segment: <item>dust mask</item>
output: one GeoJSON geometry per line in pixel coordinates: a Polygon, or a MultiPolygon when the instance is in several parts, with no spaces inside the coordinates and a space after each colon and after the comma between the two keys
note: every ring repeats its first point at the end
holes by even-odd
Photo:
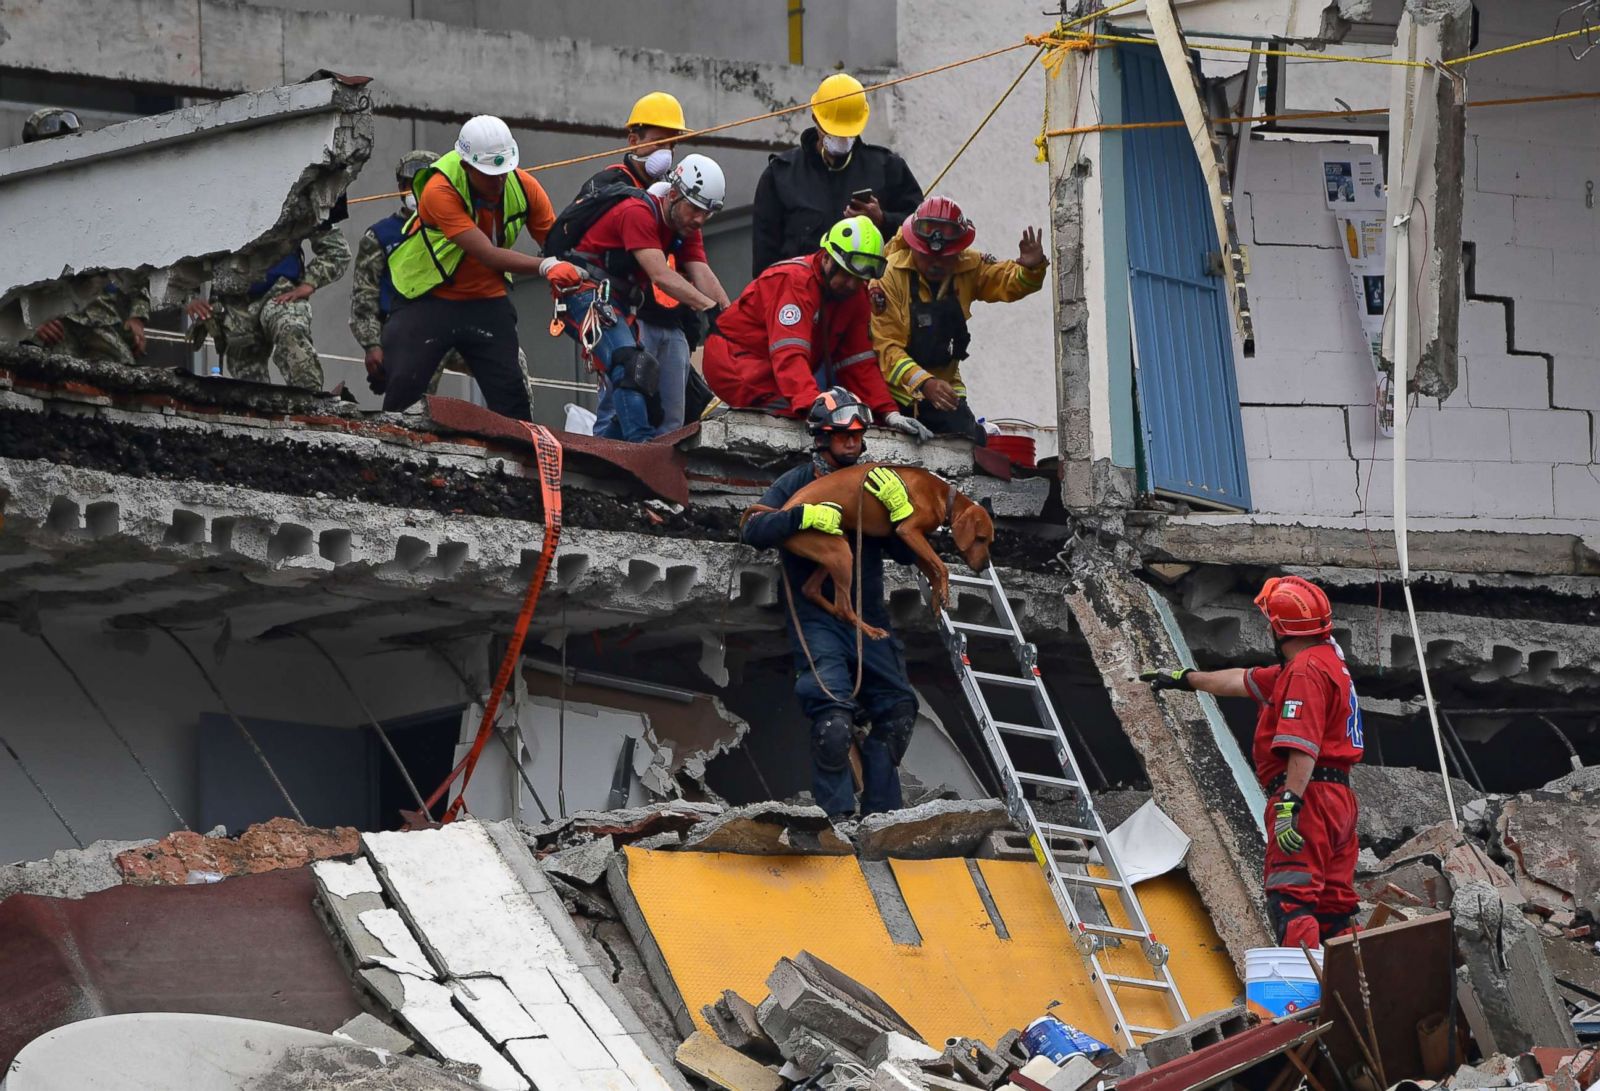
{"type": "Polygon", "coordinates": [[[407,193],[402,196],[402,206],[409,211],[415,211],[417,206],[417,201],[414,193],[407,193]]]}
{"type": "Polygon", "coordinates": [[[671,148],[665,147],[658,147],[650,152],[644,161],[644,171],[652,179],[662,179],[670,170],[673,164],[673,153],[671,148]]]}
{"type": "Polygon", "coordinates": [[[838,158],[850,154],[856,141],[856,137],[840,137],[824,133],[821,136],[821,144],[824,150],[831,156],[838,158]]]}

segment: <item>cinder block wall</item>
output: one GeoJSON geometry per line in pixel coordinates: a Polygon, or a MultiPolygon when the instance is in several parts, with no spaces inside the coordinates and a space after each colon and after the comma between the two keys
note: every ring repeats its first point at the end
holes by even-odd
{"type": "MultiPolygon", "coordinates": [[[[1426,398],[1410,416],[1408,510],[1416,516],[1456,519],[1538,519],[1600,521],[1600,482],[1595,431],[1600,391],[1600,198],[1589,207],[1586,185],[1600,182],[1600,117],[1591,101],[1470,109],[1467,116],[1464,240],[1476,247],[1474,295],[1512,299],[1512,334],[1508,345],[1506,303],[1462,295],[1459,388],[1442,404],[1426,398]]],[[[1250,284],[1257,322],[1258,356],[1237,363],[1253,498],[1258,512],[1314,516],[1389,515],[1392,510],[1392,442],[1374,434],[1374,378],[1332,217],[1323,204],[1318,142],[1258,141],[1249,149],[1239,183],[1242,233],[1253,242],[1250,284]]],[[[1468,74],[1472,100],[1600,90],[1599,55],[1577,62],[1558,44],[1476,63],[1468,74]]],[[[1479,49],[1489,49],[1552,32],[1561,3],[1483,5],[1479,49]]]]}

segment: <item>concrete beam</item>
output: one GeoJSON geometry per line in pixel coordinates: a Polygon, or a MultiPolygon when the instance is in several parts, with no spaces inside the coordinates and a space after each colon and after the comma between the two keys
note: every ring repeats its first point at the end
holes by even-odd
{"type": "MultiPolygon", "coordinates": [[[[0,150],[0,203],[7,209],[6,260],[0,279],[0,339],[17,340],[50,318],[71,311],[103,288],[103,274],[151,273],[153,301],[175,303],[213,273],[252,280],[321,222],[364,163],[373,145],[370,101],[365,89],[325,78],[125,122],[92,132],[0,150]]],[[[0,22],[0,55],[7,54],[6,23],[0,22]]]]}
{"type": "MultiPolygon", "coordinates": [[[[1387,182],[1390,218],[1406,217],[1405,223],[1392,230],[1386,253],[1386,292],[1394,292],[1397,276],[1414,286],[1417,329],[1409,331],[1416,343],[1408,357],[1408,376],[1416,392],[1439,400],[1451,396],[1457,385],[1465,146],[1465,78],[1436,70],[1395,66],[1390,80],[1390,146],[1387,182]],[[1396,269],[1397,251],[1393,231],[1410,231],[1410,263],[1406,270],[1396,269]],[[1412,216],[1419,202],[1427,217],[1412,216]]],[[[1394,57],[1413,61],[1455,58],[1464,55],[1469,44],[1473,6],[1468,0],[1409,0],[1399,25],[1394,57]]],[[[1396,357],[1394,321],[1384,326],[1383,357],[1391,372],[1396,357]]]]}
{"type": "MultiPolygon", "coordinates": [[[[1137,521],[1129,517],[1129,539],[1146,561],[1275,566],[1396,567],[1395,551],[1387,520],[1373,520],[1370,527],[1363,527],[1360,520],[1318,523],[1273,522],[1247,517],[1209,517],[1175,518],[1141,512],[1137,521]]],[[[1600,575],[1600,543],[1570,530],[1534,533],[1517,530],[1417,530],[1414,524],[1408,536],[1412,569],[1462,573],[1522,573],[1532,575],[1600,575]]]]}
{"type": "MultiPolygon", "coordinates": [[[[382,114],[460,120],[492,108],[516,127],[613,134],[642,87],[675,93],[691,118],[725,120],[755,115],[806,100],[828,71],[816,68],[705,58],[452,25],[428,20],[282,9],[228,0],[141,0],[136,4],[108,4],[77,0],[0,0],[0,66],[61,76],[109,79],[211,95],[228,95],[292,81],[319,69],[374,76],[373,103],[382,114]]],[[[806,112],[732,131],[727,137],[747,143],[789,143],[810,121],[806,112]]]]}
{"type": "MultiPolygon", "coordinates": [[[[1344,28],[1340,10],[1360,6],[1360,1],[1342,0],[1308,4],[1290,0],[1174,0],[1172,5],[1183,22],[1196,30],[1236,34],[1260,39],[1279,38],[1302,40],[1340,40],[1344,28]]],[[[1114,19],[1118,25],[1150,30],[1151,25],[1145,4],[1139,3],[1118,11],[1114,19]]]]}
{"type": "Polygon", "coordinates": [[[1245,949],[1271,944],[1265,920],[1262,881],[1264,846],[1254,809],[1237,782],[1222,740],[1213,732],[1194,694],[1169,694],[1158,697],[1136,677],[1140,672],[1181,661],[1178,652],[1144,586],[1134,577],[1097,557],[1078,556],[1067,598],[1127,737],[1141,757],[1156,802],[1193,841],[1186,868],[1241,974],[1245,949]]]}

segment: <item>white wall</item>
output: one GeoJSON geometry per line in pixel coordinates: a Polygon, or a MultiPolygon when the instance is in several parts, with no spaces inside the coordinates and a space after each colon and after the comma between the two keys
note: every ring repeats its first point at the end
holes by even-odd
{"type": "MultiPolygon", "coordinates": [[[[1503,305],[1464,300],[1460,332],[1461,379],[1457,391],[1441,404],[1426,399],[1410,416],[1408,507],[1413,515],[1463,521],[1502,519],[1600,522],[1600,469],[1597,465],[1593,412],[1600,409],[1600,209],[1585,205],[1585,183],[1600,180],[1600,117],[1586,101],[1468,110],[1464,239],[1477,245],[1476,290],[1515,299],[1516,348],[1550,354],[1554,361],[1508,354],[1503,305]]],[[[1253,500],[1257,511],[1287,515],[1346,516],[1362,514],[1364,485],[1368,512],[1382,517],[1392,512],[1392,442],[1374,435],[1374,382],[1332,217],[1322,203],[1319,144],[1260,140],[1250,147],[1240,181],[1241,231],[1252,241],[1250,286],[1257,324],[1258,355],[1237,362],[1253,500]]],[[[1596,57],[1577,63],[1558,45],[1475,63],[1468,74],[1471,100],[1600,89],[1596,57]]],[[[1548,33],[1562,4],[1484,5],[1480,50],[1548,33]]]]}
{"type": "MultiPolygon", "coordinates": [[[[1048,166],[1034,161],[1044,102],[1044,76],[1036,65],[937,189],[958,201],[977,227],[977,247],[1003,258],[1015,258],[1022,228],[1031,225],[1047,231],[1049,226],[1048,166]]],[[[1052,305],[1053,277],[1040,292],[1016,304],[978,304],[972,313],[972,357],[961,367],[975,414],[991,419],[1012,418],[1035,422],[1047,430],[1036,433],[1040,457],[1055,452],[1056,373],[1052,305]]],[[[1020,50],[901,85],[897,89],[893,147],[907,159],[925,189],[985,115],[1034,51],[1020,50]]],[[[1045,5],[1018,0],[999,0],[978,4],[948,0],[899,0],[899,68],[905,72],[921,70],[1019,41],[1024,34],[1047,32],[1053,21],[1040,13],[1045,5]]]]}
{"type": "MultiPolygon", "coordinates": [[[[173,816],[40,641],[7,624],[0,627],[0,690],[5,696],[0,735],[11,745],[84,840],[160,837],[176,828],[173,816]]],[[[161,633],[112,635],[95,628],[72,629],[47,623],[50,636],[186,818],[197,822],[197,733],[200,714],[223,710],[192,665],[161,633]]],[[[240,716],[362,729],[361,711],[325,662],[301,640],[233,644],[218,663],[213,650],[218,631],[215,627],[180,634],[210,670],[240,716]]],[[[340,651],[337,642],[324,641],[380,721],[446,707],[462,700],[458,681],[436,657],[411,650],[362,655],[340,651]]],[[[73,842],[10,757],[0,751],[0,863],[40,858],[73,842]]],[[[458,662],[467,642],[456,648],[458,662]]]]}

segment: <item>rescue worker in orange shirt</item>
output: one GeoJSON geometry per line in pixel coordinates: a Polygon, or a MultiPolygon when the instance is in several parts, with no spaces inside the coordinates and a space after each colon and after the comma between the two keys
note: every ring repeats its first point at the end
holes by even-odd
{"type": "Polygon", "coordinates": [[[398,298],[382,333],[381,369],[387,382],[384,410],[403,410],[419,399],[448,349],[456,348],[476,380],[490,409],[513,419],[531,420],[531,403],[519,354],[516,311],[507,294],[511,275],[538,276],[542,259],[510,249],[524,229],[542,244],[556,219],[546,192],[528,172],[518,169],[519,148],[504,120],[482,114],[464,123],[454,149],[417,173],[412,182],[418,209],[406,226],[406,238],[389,254],[388,267],[398,298]]]}
{"type": "Polygon", "coordinates": [[[865,284],[884,272],[883,237],[874,223],[863,215],[836,223],[821,240],[821,249],[809,256],[782,260],[765,269],[717,319],[715,331],[707,338],[703,360],[704,377],[714,393],[731,407],[766,408],[794,418],[807,414],[824,391],[838,384],[852,394],[889,427],[924,441],[933,434],[918,422],[900,413],[884,382],[869,332],[871,310],[865,284]]]}
{"type": "Polygon", "coordinates": [[[1188,669],[1147,672],[1139,676],[1155,690],[1182,689],[1253,699],[1260,710],[1252,754],[1257,776],[1267,794],[1265,886],[1269,916],[1280,947],[1319,946],[1325,940],[1351,931],[1358,900],[1352,884],[1357,855],[1357,799],[1350,785],[1349,770],[1362,759],[1364,742],[1359,701],[1342,651],[1332,636],[1331,604],[1320,588],[1302,578],[1291,576],[1268,579],[1255,602],[1270,623],[1282,664],[1204,672],[1188,669]]]}

